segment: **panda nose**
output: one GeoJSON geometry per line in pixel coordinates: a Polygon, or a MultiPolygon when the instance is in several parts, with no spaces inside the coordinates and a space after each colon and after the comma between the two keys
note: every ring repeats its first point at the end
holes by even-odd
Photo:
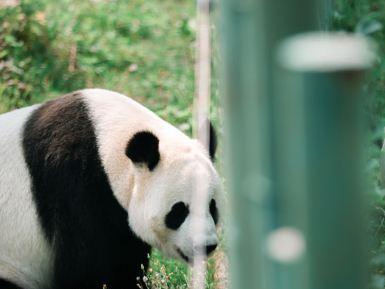
{"type": "Polygon", "coordinates": [[[209,253],[211,253],[217,248],[217,244],[212,244],[214,245],[210,245],[206,246],[206,254],[207,256],[211,254],[209,253]]]}

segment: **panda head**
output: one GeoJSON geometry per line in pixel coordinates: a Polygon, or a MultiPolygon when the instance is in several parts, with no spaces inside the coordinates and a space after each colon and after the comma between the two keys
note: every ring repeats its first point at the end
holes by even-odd
{"type": "Polygon", "coordinates": [[[99,157],[115,198],[128,214],[128,225],[135,235],[150,245],[159,249],[167,255],[190,262],[197,251],[210,253],[218,243],[216,225],[221,216],[222,198],[220,179],[212,163],[216,146],[216,136],[210,125],[209,152],[196,140],[190,138],[146,108],[128,97],[117,93],[100,89],[88,89],[81,92],[95,128],[99,157]],[[195,207],[197,192],[205,192],[204,196],[200,200],[200,206],[195,207]],[[198,223],[203,224],[198,234],[194,234],[193,226],[198,223]]]}
{"type": "Polygon", "coordinates": [[[151,245],[159,249],[168,256],[191,262],[196,251],[203,252],[208,255],[215,249],[218,243],[217,228],[221,195],[220,180],[211,160],[214,156],[215,150],[215,134],[211,127],[210,140],[210,152],[208,153],[203,149],[202,145],[195,140],[177,137],[173,134],[169,135],[163,133],[161,138],[149,131],[138,131],[128,141],[125,152],[132,165],[132,173],[133,185],[130,199],[126,205],[129,217],[129,224],[134,233],[140,238],[151,245]],[[193,195],[199,193],[198,189],[205,194],[199,201],[202,207],[196,208],[193,195]],[[203,226],[197,235],[193,229],[194,222],[198,222],[203,226]]]}
{"type": "Polygon", "coordinates": [[[125,154],[132,164],[133,179],[134,186],[127,207],[130,227],[138,237],[151,245],[156,247],[169,256],[181,259],[188,262],[192,261],[194,254],[197,250],[209,254],[215,249],[218,243],[217,226],[219,219],[218,207],[221,202],[220,198],[221,194],[220,179],[210,159],[214,157],[215,147],[214,134],[211,133],[210,151],[209,155],[197,141],[186,138],[181,139],[172,135],[160,139],[156,134],[149,131],[137,131],[129,140],[126,147],[125,154]],[[196,208],[193,204],[195,194],[199,193],[198,189],[205,192],[204,197],[199,201],[202,208],[196,208]],[[198,235],[194,234],[193,223],[197,220],[203,225],[198,235]]]}

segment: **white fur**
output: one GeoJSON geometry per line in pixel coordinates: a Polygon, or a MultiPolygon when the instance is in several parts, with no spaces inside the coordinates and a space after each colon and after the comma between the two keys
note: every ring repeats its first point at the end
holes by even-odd
{"type": "Polygon", "coordinates": [[[96,128],[99,150],[104,168],[107,173],[111,186],[118,201],[129,213],[130,226],[137,235],[145,241],[161,250],[170,256],[181,258],[175,249],[179,248],[185,255],[191,258],[193,254],[193,236],[191,221],[194,218],[200,219],[205,226],[204,233],[199,238],[202,246],[214,244],[218,242],[215,225],[209,212],[209,202],[213,197],[218,199],[220,194],[219,178],[209,158],[207,153],[197,141],[191,139],[174,127],[161,119],[149,110],[133,100],[123,95],[110,91],[98,89],[81,90],[91,112],[96,128]],[[135,166],[124,153],[128,142],[133,135],[140,131],[151,131],[159,138],[160,163],[152,172],[148,168],[135,166]],[[164,218],[174,204],[181,201],[189,205],[190,213],[180,228],[176,231],[167,229],[164,222],[164,218]],[[202,200],[205,207],[204,214],[199,215],[192,205],[192,199],[197,178],[205,180],[200,182],[209,195],[208,200],[202,200]]]}
{"type": "Polygon", "coordinates": [[[25,162],[23,158],[22,145],[22,131],[24,123],[31,114],[38,106],[33,106],[0,115],[0,233],[0,276],[9,280],[24,288],[47,288],[51,278],[51,252],[49,246],[45,240],[37,219],[37,214],[32,199],[32,195],[30,189],[30,179],[25,162]]]}

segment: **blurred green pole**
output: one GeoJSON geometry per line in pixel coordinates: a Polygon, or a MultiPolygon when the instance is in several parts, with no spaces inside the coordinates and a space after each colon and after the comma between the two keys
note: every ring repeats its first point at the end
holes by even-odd
{"type": "Polygon", "coordinates": [[[229,240],[232,249],[230,253],[231,275],[231,288],[236,289],[245,289],[249,288],[264,289],[284,288],[301,289],[303,283],[290,274],[291,269],[279,265],[266,254],[266,240],[271,232],[282,225],[282,215],[278,211],[277,204],[280,194],[276,185],[277,171],[277,162],[275,158],[276,143],[285,141],[274,133],[275,129],[274,116],[275,112],[274,103],[276,72],[274,57],[274,47],[285,37],[294,33],[313,29],[318,26],[316,13],[318,1],[312,0],[294,0],[290,1],[270,0],[223,0],[221,8],[221,44],[223,56],[223,83],[226,111],[226,119],[228,151],[226,153],[230,198],[229,202],[231,209],[229,240]]]}
{"type": "MultiPolygon", "coordinates": [[[[358,79],[365,67],[351,70],[344,68],[332,73],[322,71],[296,72],[288,66],[284,72],[275,65],[275,49],[282,40],[288,36],[319,27],[318,14],[320,5],[319,1],[237,0],[223,0],[222,5],[222,23],[221,30],[224,67],[223,83],[226,111],[227,145],[226,159],[230,196],[229,242],[230,246],[231,288],[281,289],[348,289],[363,288],[365,265],[362,229],[362,205],[360,197],[362,192],[361,170],[362,140],[358,79]],[[350,238],[356,239],[348,243],[350,238]]],[[[303,49],[295,52],[300,60],[303,54],[309,55],[309,50],[303,49]]]]}
{"type": "Polygon", "coordinates": [[[286,144],[291,153],[289,157],[284,151],[278,158],[286,161],[284,168],[289,171],[280,183],[287,189],[287,194],[294,194],[303,200],[305,212],[303,225],[307,244],[306,262],[303,267],[307,269],[309,289],[360,289],[368,287],[367,270],[367,255],[365,222],[364,173],[364,147],[366,136],[364,132],[363,109],[364,105],[361,87],[364,74],[374,59],[367,40],[352,34],[310,33],[290,38],[282,44],[279,55],[279,60],[282,66],[277,104],[281,108],[277,118],[278,127],[284,132],[282,136],[290,141],[286,144]]]}
{"type": "Polygon", "coordinates": [[[318,16],[319,28],[322,30],[327,31],[331,29],[333,12],[332,14],[333,8],[333,0],[324,0],[319,2],[318,16]]]}

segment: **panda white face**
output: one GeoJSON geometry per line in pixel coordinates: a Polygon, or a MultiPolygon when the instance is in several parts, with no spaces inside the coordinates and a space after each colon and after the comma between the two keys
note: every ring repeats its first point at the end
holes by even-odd
{"type": "Polygon", "coordinates": [[[202,150],[200,145],[192,140],[190,144],[175,154],[167,149],[162,153],[162,143],[160,142],[160,153],[159,162],[151,171],[145,166],[137,166],[137,171],[135,175],[135,186],[129,206],[129,220],[132,230],[141,238],[150,244],[156,247],[169,256],[191,262],[195,252],[203,252],[209,255],[218,245],[217,225],[219,217],[218,206],[220,202],[220,183],[219,178],[209,158],[202,150]],[[196,205],[194,198],[197,194],[203,194],[196,205]],[[194,227],[196,223],[202,226],[197,233],[194,227]]]}

